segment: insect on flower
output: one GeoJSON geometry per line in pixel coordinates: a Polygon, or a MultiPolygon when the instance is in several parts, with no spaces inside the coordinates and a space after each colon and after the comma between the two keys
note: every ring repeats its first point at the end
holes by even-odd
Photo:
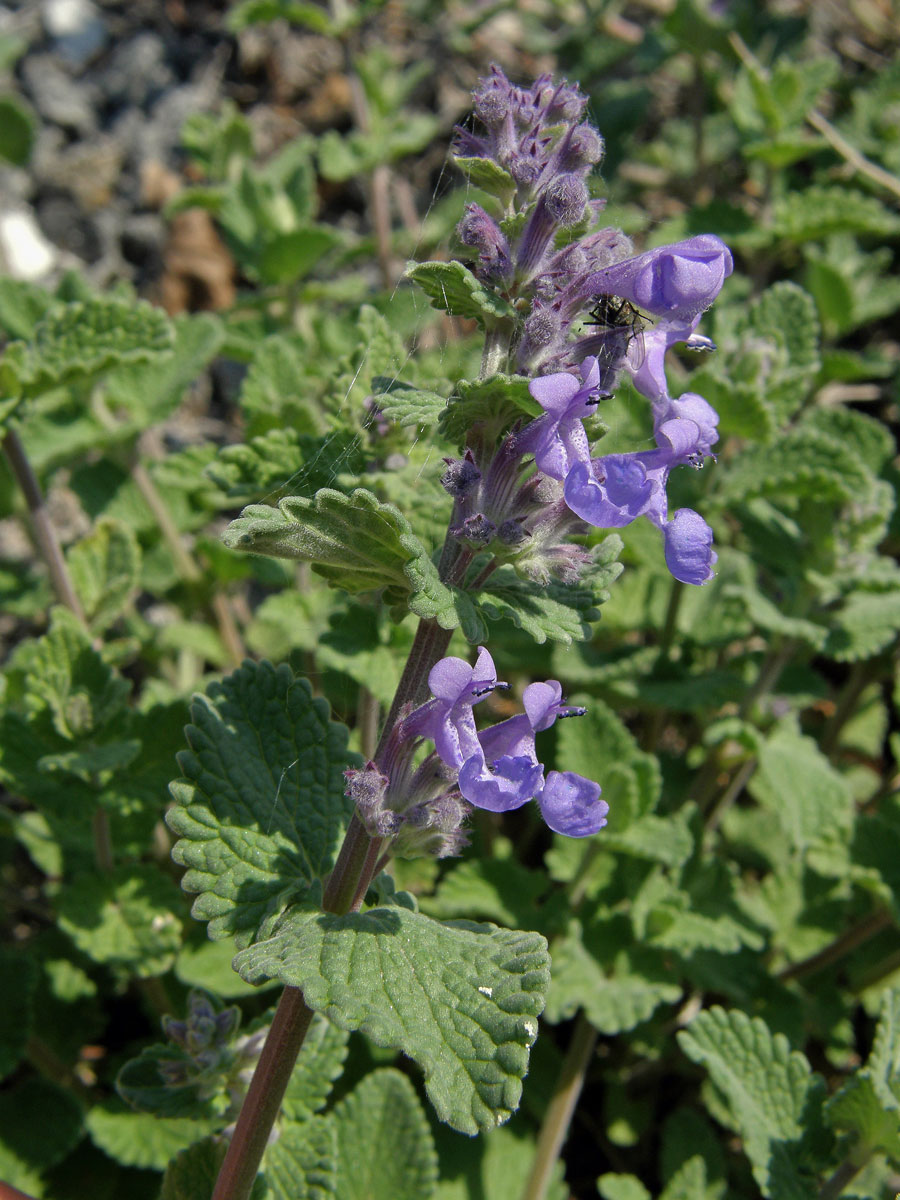
{"type": "Polygon", "coordinates": [[[613,366],[619,363],[633,342],[631,357],[634,368],[639,368],[645,358],[643,331],[650,320],[627,300],[621,297],[606,294],[595,297],[595,303],[585,323],[598,328],[598,333],[592,336],[597,340],[596,356],[608,366],[613,366]]]}

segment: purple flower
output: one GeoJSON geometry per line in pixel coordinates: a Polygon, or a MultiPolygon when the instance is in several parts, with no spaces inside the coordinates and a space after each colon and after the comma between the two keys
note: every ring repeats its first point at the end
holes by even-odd
{"type": "Polygon", "coordinates": [[[718,559],[712,547],[713,535],[711,529],[699,514],[690,509],[678,509],[670,520],[661,526],[664,537],[665,558],[668,569],[675,578],[685,583],[701,585],[709,581],[713,576],[712,566],[718,559]]]}
{"type": "Polygon", "coordinates": [[[481,647],[474,668],[459,658],[447,657],[439,661],[429,673],[429,685],[434,699],[414,711],[403,721],[403,737],[420,736],[432,739],[439,756],[448,766],[459,767],[474,753],[480,752],[472,707],[498,686],[493,660],[486,648],[481,647]]]}
{"type": "Polygon", "coordinates": [[[544,414],[524,429],[519,437],[519,446],[524,453],[533,452],[539,470],[557,480],[563,481],[576,463],[587,463],[590,459],[589,443],[581,420],[590,415],[599,398],[599,369],[596,359],[588,358],[581,365],[582,384],[570,373],[561,373],[539,377],[530,383],[529,391],[545,410],[544,414]]]}
{"type": "Polygon", "coordinates": [[[667,565],[673,576],[683,582],[701,584],[712,578],[712,564],[717,560],[712,548],[712,530],[698,514],[688,509],[679,510],[669,521],[666,487],[671,468],[684,464],[699,465],[717,439],[717,414],[703,398],[693,393],[686,393],[675,401],[669,400],[659,407],[655,423],[657,450],[607,456],[575,464],[565,479],[564,498],[571,510],[588,523],[601,528],[623,527],[639,516],[645,516],[663,532],[667,565]]]}
{"type": "Polygon", "coordinates": [[[711,305],[734,266],[729,249],[713,234],[701,234],[671,245],[659,247],[632,258],[623,260],[597,272],[589,278],[587,286],[591,295],[606,294],[621,297],[650,313],[676,321],[688,322],[711,305]]]}
{"type": "Polygon", "coordinates": [[[542,789],[536,796],[544,820],[552,830],[570,837],[586,837],[598,832],[606,823],[608,804],[600,798],[601,786],[575,773],[550,771],[542,789]]]}
{"type": "Polygon", "coordinates": [[[551,772],[545,783],[543,766],[536,758],[535,734],[550,727],[557,718],[582,715],[585,710],[561,704],[562,688],[557,680],[528,685],[523,696],[524,712],[482,731],[478,736],[481,750],[465,762],[458,773],[461,794],[474,806],[497,812],[512,811],[536,797],[551,829],[572,836],[587,836],[603,826],[608,808],[600,799],[600,786],[574,773],[551,772]]]}

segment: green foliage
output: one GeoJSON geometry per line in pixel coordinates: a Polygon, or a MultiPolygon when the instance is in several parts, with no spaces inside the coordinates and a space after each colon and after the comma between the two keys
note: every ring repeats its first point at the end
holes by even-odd
{"type": "Polygon", "coordinates": [[[715,1007],[700,1015],[677,1037],[684,1053],[708,1070],[725,1103],[723,1115],[742,1137],[744,1149],[753,1166],[754,1177],[765,1197],[814,1196],[818,1191],[811,1168],[817,1152],[821,1155],[823,1143],[821,1108],[825,1083],[800,1052],[792,1051],[784,1035],[772,1034],[761,1019],[715,1007]]]}
{"type": "Polygon", "coordinates": [[[408,1077],[393,1069],[374,1071],[335,1107],[333,1116],[337,1129],[337,1171],[336,1194],[349,1200],[426,1200],[433,1195],[437,1177],[436,1153],[427,1120],[408,1077]]]}
{"type": "Polygon", "coordinates": [[[186,731],[190,749],[178,757],[185,778],[171,786],[177,805],[167,813],[167,822],[180,839],[173,851],[173,858],[188,869],[181,882],[186,891],[199,893],[192,910],[196,917],[209,921],[210,935],[216,939],[234,935],[239,946],[267,931],[290,904],[312,900],[316,884],[329,872],[350,809],[344,797],[343,769],[358,760],[346,749],[346,729],[330,721],[326,703],[313,699],[307,681],[294,679],[289,667],[247,663],[191,706],[192,723],[186,731]]]}
{"type": "Polygon", "coordinates": [[[469,922],[442,923],[393,905],[341,917],[296,907],[269,936],[244,950],[235,958],[235,968],[250,982],[272,977],[302,990],[307,1004],[347,1030],[361,1029],[377,1044],[401,1049],[422,1067],[427,1092],[441,1120],[471,1134],[506,1121],[517,1106],[547,982],[548,957],[542,937],[469,922]]]}
{"type": "Polygon", "coordinates": [[[462,263],[455,262],[440,262],[411,263],[404,275],[422,289],[434,307],[453,316],[470,318],[485,326],[514,319],[515,313],[511,306],[494,292],[486,287],[462,263]]]}

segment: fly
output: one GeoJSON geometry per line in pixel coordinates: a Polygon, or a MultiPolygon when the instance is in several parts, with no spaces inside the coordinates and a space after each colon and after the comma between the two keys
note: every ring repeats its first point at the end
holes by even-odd
{"type": "Polygon", "coordinates": [[[619,365],[633,342],[635,346],[632,352],[633,365],[638,368],[644,359],[643,331],[649,320],[626,299],[608,294],[596,296],[596,301],[585,324],[597,327],[598,333],[589,336],[592,342],[596,341],[597,347],[596,356],[610,367],[619,365]]]}

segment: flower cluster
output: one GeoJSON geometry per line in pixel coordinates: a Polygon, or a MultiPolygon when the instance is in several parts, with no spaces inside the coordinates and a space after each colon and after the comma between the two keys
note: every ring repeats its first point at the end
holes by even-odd
{"type": "Polygon", "coordinates": [[[455,149],[460,157],[489,159],[509,175],[515,186],[505,213],[495,218],[471,204],[457,230],[462,244],[478,251],[475,274],[514,300],[526,314],[515,351],[518,370],[533,377],[529,391],[545,411],[536,421],[508,432],[498,447],[480,445],[476,433],[462,460],[449,462],[443,482],[456,502],[451,533],[471,550],[485,550],[532,578],[574,580],[590,556],[569,539],[587,525],[614,529],[644,515],[662,531],[667,565],[677,580],[698,585],[710,580],[715,559],[709,525],[691,508],[669,514],[666,488],[670,470],[681,464],[700,466],[717,439],[717,414],[701,396],[689,392],[675,399],[669,395],[664,366],[665,351],[678,342],[693,350],[713,350],[713,342],[697,333],[697,325],[733,268],[729,250],[716,235],[702,234],[634,256],[629,238],[614,228],[594,229],[604,204],[589,200],[584,178],[603,155],[602,137],[582,119],[586,101],[577,88],[542,77],[529,89],[515,88],[496,66],[474,93],[475,111],[487,130],[482,137],[458,128],[455,149]],[[656,445],[653,449],[593,458],[584,421],[613,389],[622,370],[650,403],[656,445]],[[532,456],[538,472],[526,475],[527,455],[532,456]],[[584,318],[593,309],[597,314],[592,326],[584,318]]]}
{"type": "Polygon", "coordinates": [[[606,824],[607,806],[596,783],[573,772],[545,771],[536,754],[535,734],[548,728],[558,719],[584,714],[584,709],[564,705],[559,682],[531,683],[523,695],[524,712],[478,732],[472,708],[495,689],[507,686],[498,682],[492,656],[482,646],[474,667],[455,657],[442,658],[428,674],[432,700],[403,714],[392,731],[381,767],[373,763],[347,771],[348,791],[370,836],[392,837],[394,853],[443,856],[457,852],[465,838],[460,827],[469,805],[497,812],[512,811],[534,798],[551,830],[579,838],[595,833],[606,824]],[[415,766],[415,752],[426,738],[434,744],[434,750],[415,766]]]}

